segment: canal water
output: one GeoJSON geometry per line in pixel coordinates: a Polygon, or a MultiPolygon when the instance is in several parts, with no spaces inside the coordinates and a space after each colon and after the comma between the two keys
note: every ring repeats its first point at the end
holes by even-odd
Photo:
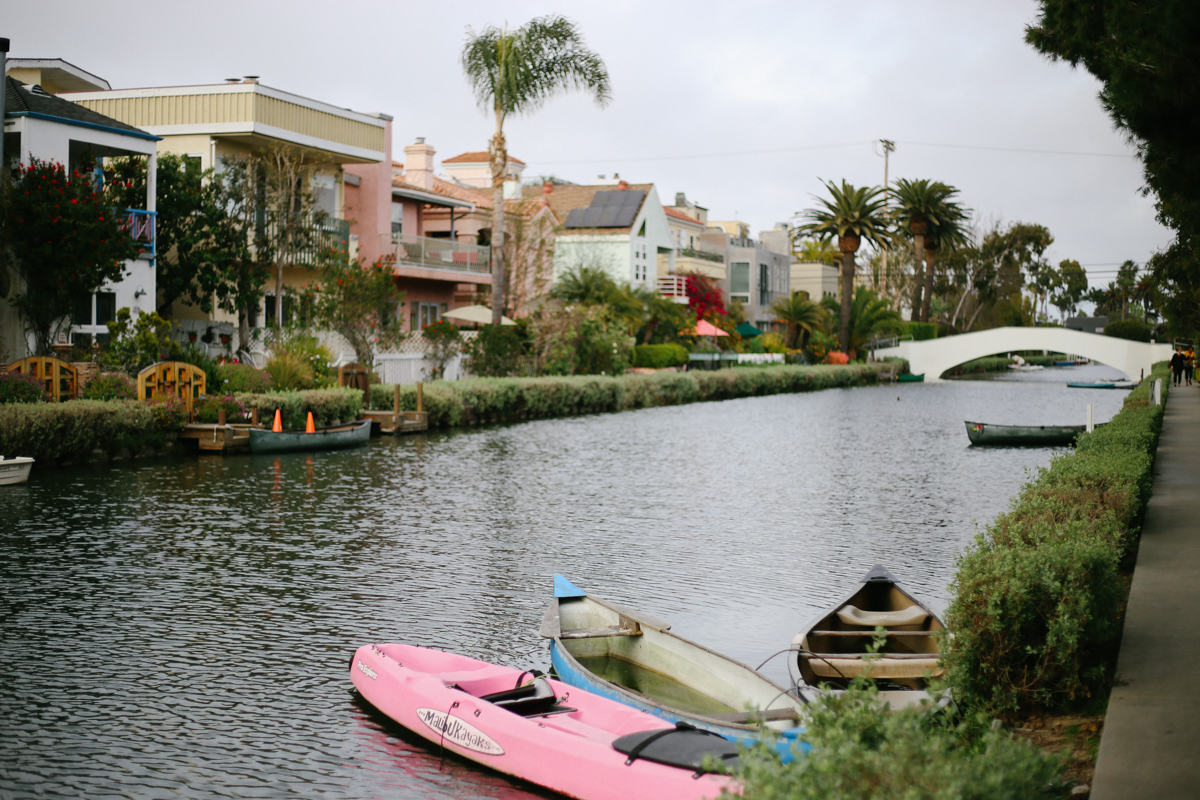
{"type": "MultiPolygon", "coordinates": [[[[1067,390],[1065,381],[1113,376],[1112,369],[1096,366],[930,384],[907,384],[756,398],[386,439],[354,451],[311,455],[172,458],[35,472],[28,486],[0,487],[0,797],[236,797],[421,798],[538,796],[538,791],[439,753],[352,701],[346,669],[350,653],[363,642],[403,641],[444,648],[513,666],[548,668],[547,652],[536,632],[557,571],[596,594],[671,621],[676,632],[754,666],[785,646],[804,623],[845,594],[872,565],[882,562],[939,611],[945,606],[957,556],[978,530],[1006,508],[1031,471],[1048,463],[1055,450],[969,448],[963,420],[1011,424],[1082,424],[1090,400],[1101,422],[1119,410],[1125,391],[1067,390]]],[[[783,682],[787,671],[779,656],[764,671],[783,682]]]]}

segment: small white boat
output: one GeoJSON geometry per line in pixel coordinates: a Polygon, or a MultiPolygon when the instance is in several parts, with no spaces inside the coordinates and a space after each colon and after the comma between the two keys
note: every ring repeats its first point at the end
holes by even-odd
{"type": "Polygon", "coordinates": [[[6,458],[0,454],[0,485],[22,484],[27,482],[35,459],[27,457],[20,457],[6,458]]]}

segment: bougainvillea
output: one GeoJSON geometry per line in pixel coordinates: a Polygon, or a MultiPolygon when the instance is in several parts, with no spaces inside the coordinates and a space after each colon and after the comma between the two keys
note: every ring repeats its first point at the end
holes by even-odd
{"type": "Polygon", "coordinates": [[[723,292],[715,280],[705,275],[698,273],[691,273],[686,275],[686,289],[689,306],[696,315],[696,320],[705,319],[713,320],[718,317],[723,317],[727,314],[723,292]]]}
{"type": "Polygon", "coordinates": [[[15,255],[25,290],[10,300],[20,313],[27,330],[34,335],[38,353],[48,353],[61,326],[70,319],[79,299],[89,296],[107,282],[119,281],[125,276],[124,261],[138,257],[139,243],[124,228],[124,215],[105,194],[96,191],[93,175],[69,171],[60,163],[31,158],[29,164],[15,166],[3,203],[3,229],[5,242],[15,255]]]}

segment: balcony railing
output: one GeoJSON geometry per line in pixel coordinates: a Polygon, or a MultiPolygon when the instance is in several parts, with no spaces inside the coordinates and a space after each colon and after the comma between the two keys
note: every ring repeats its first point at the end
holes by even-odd
{"type": "Polygon", "coordinates": [[[297,266],[318,266],[332,250],[347,250],[349,240],[349,222],[323,213],[297,214],[288,214],[277,212],[264,212],[259,216],[257,235],[273,247],[283,249],[285,263],[297,266]]]}
{"type": "Polygon", "coordinates": [[[677,303],[688,303],[686,284],[686,278],[683,276],[661,276],[657,278],[657,284],[658,294],[664,298],[668,298],[677,303]]]}
{"type": "Polygon", "coordinates": [[[714,252],[693,248],[681,248],[676,251],[676,258],[695,258],[723,264],[726,259],[723,253],[714,252]]]}
{"type": "Polygon", "coordinates": [[[490,247],[461,243],[448,239],[440,239],[404,234],[382,234],[383,251],[397,264],[431,269],[457,271],[489,275],[491,269],[490,247]]]}
{"type": "Polygon", "coordinates": [[[121,228],[129,233],[132,238],[136,240],[141,248],[138,257],[139,259],[152,260],[156,258],[156,212],[137,209],[126,209],[122,214],[121,228]]]}

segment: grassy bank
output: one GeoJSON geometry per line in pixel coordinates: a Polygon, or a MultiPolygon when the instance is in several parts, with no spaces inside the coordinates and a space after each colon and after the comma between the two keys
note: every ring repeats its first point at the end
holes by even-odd
{"type": "MultiPolygon", "coordinates": [[[[764,395],[813,391],[878,383],[879,369],[875,365],[818,366],[779,366],[768,369],[728,369],[709,371],[667,372],[645,375],[550,377],[540,378],[481,378],[424,385],[424,406],[431,428],[444,428],[475,424],[547,418],[764,395]]],[[[373,385],[371,393],[371,408],[392,408],[395,386],[373,385]]],[[[401,407],[405,410],[416,410],[416,387],[401,385],[401,407]]]]}

